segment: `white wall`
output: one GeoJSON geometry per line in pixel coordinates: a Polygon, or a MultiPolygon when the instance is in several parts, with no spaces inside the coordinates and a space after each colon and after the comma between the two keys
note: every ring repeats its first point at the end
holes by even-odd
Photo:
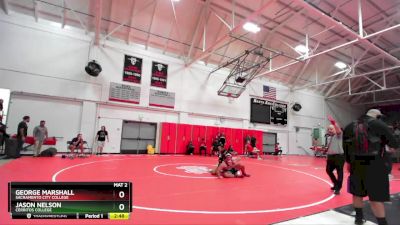
{"type": "Polygon", "coordinates": [[[237,128],[255,129],[278,133],[278,139],[284,151],[290,154],[306,154],[303,149],[309,147],[306,140],[296,140],[304,134],[296,134],[296,128],[309,129],[319,124],[325,126],[327,113],[340,117],[339,121],[347,122],[359,115],[358,111],[350,110],[342,103],[326,103],[323,97],[311,92],[301,91],[293,93],[286,87],[274,83],[265,78],[252,81],[240,97],[229,103],[227,98],[216,95],[227,74],[221,72],[208,75],[212,68],[197,64],[187,68],[180,59],[149,51],[137,45],[130,45],[110,40],[91,50],[90,58],[95,59],[102,65],[103,71],[96,79],[85,74],[84,67],[88,59],[90,36],[71,29],[62,29],[37,23],[32,18],[16,15],[7,16],[0,12],[0,31],[2,35],[0,45],[0,75],[1,79],[0,88],[7,88],[13,91],[12,98],[14,102],[11,106],[9,126],[14,129],[24,114],[31,115],[33,124],[42,119],[49,121],[47,126],[55,126],[49,128],[51,136],[59,135],[69,139],[81,130],[89,141],[93,139],[95,132],[102,125],[109,127],[111,141],[106,146],[105,152],[118,152],[120,145],[120,133],[123,120],[142,121],[158,123],[167,122],[212,125],[237,128]],[[262,96],[262,87],[266,84],[277,87],[277,99],[288,102],[299,102],[304,108],[299,112],[295,113],[290,110],[288,117],[288,126],[282,127],[249,123],[250,103],[250,96],[262,96]],[[124,54],[132,55],[143,58],[143,69],[140,104],[136,105],[108,102],[109,86],[110,82],[131,84],[122,81],[122,73],[124,54]],[[176,104],[174,110],[149,107],[150,77],[152,60],[169,64],[167,91],[175,92],[176,104]],[[60,112],[72,110],[70,114],[60,112]],[[30,97],[36,95],[40,93],[40,97],[30,97]]]}
{"type": "Polygon", "coordinates": [[[28,135],[33,135],[33,130],[35,126],[38,126],[41,120],[45,120],[50,137],[57,137],[58,142],[57,143],[56,148],[61,151],[67,151],[67,146],[66,142],[70,140],[80,132],[81,128],[82,102],[76,101],[70,101],[40,97],[36,97],[13,95],[10,103],[9,118],[7,122],[7,132],[14,135],[17,131],[18,123],[22,121],[23,116],[29,115],[31,119],[28,125],[28,135]]]}

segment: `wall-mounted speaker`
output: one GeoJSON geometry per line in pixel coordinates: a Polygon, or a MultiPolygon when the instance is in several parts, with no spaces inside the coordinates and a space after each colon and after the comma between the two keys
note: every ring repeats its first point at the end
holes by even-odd
{"type": "Polygon", "coordinates": [[[299,103],[295,103],[292,107],[293,110],[297,112],[301,110],[302,108],[302,107],[299,103]]]}
{"type": "Polygon", "coordinates": [[[102,71],[102,67],[94,60],[87,63],[89,64],[85,67],[85,71],[91,76],[97,77],[100,73],[102,71]]]}

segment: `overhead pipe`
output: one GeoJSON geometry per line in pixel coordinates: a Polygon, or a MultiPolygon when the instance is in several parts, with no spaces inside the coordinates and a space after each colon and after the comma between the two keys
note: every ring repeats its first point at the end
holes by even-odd
{"type": "MultiPolygon", "coordinates": [[[[354,43],[358,41],[358,39],[356,39],[351,41],[340,45],[323,51],[312,55],[307,58],[304,59],[307,60],[315,57],[329,52],[335,50],[339,48],[341,48],[354,43]]],[[[256,76],[255,78],[266,75],[267,74],[274,72],[278,70],[280,70],[287,67],[304,61],[292,61],[287,64],[271,70],[263,72],[257,75],[256,76]]]]}
{"type": "MultiPolygon", "coordinates": [[[[316,16],[322,16],[327,19],[336,26],[338,25],[342,27],[348,33],[357,38],[348,42],[335,47],[333,47],[322,52],[312,55],[307,58],[308,59],[324,54],[349,45],[355,43],[362,41],[363,43],[367,43],[370,47],[394,61],[396,64],[400,64],[400,60],[369,41],[367,39],[383,33],[400,27],[400,24],[393,26],[366,36],[364,37],[360,36],[355,33],[350,29],[344,25],[340,23],[331,17],[320,10],[309,4],[304,1],[297,1],[297,3],[306,8],[310,10],[307,12],[316,14],[316,16]]],[[[271,70],[260,73],[255,78],[266,75],[273,72],[280,70],[298,63],[297,61],[293,62],[293,61],[287,64],[271,70]]]]}
{"type": "Polygon", "coordinates": [[[325,19],[329,21],[329,22],[340,26],[351,35],[356,38],[360,41],[370,46],[375,50],[383,54],[393,61],[397,64],[400,64],[400,60],[382,49],[379,47],[373,44],[369,41],[367,39],[381,33],[386,32],[392,29],[394,29],[393,27],[379,31],[373,34],[364,37],[357,34],[352,30],[338,21],[333,18],[315,6],[314,6],[310,4],[305,1],[296,1],[297,4],[308,9],[308,13],[313,14],[316,16],[321,16],[325,19]]]}
{"type": "Polygon", "coordinates": [[[389,70],[397,69],[400,68],[400,64],[399,66],[395,66],[381,69],[356,75],[346,77],[334,80],[321,83],[317,84],[314,84],[308,85],[294,89],[295,90],[299,90],[311,87],[314,87],[328,84],[336,82],[350,79],[359,77],[363,77],[368,75],[383,72],[389,70]]]}

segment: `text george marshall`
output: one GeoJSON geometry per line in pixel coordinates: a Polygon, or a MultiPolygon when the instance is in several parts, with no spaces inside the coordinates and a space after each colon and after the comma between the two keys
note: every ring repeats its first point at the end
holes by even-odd
{"type": "Polygon", "coordinates": [[[16,190],[15,194],[18,195],[67,195],[72,196],[70,195],[75,195],[73,191],[74,190],[16,190]]]}
{"type": "Polygon", "coordinates": [[[68,200],[70,196],[74,196],[75,194],[73,190],[16,190],[15,193],[15,199],[18,200],[68,200]]]}

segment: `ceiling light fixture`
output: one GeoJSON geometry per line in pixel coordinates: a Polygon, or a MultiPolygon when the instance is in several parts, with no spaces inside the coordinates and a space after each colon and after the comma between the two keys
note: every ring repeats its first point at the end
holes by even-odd
{"type": "Polygon", "coordinates": [[[247,22],[243,25],[243,29],[245,29],[245,30],[250,32],[255,33],[259,32],[261,29],[257,24],[251,22],[247,22]]]}
{"type": "Polygon", "coordinates": [[[299,53],[304,54],[308,52],[309,50],[306,46],[302,45],[297,45],[295,48],[295,50],[299,53]]]}
{"type": "Polygon", "coordinates": [[[335,66],[340,69],[344,69],[348,66],[346,64],[340,61],[339,61],[335,63],[335,66]]]}

